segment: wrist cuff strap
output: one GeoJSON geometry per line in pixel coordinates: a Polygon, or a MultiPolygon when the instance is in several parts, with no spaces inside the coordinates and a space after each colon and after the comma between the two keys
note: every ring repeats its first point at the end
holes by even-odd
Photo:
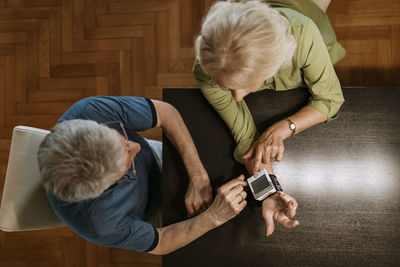
{"type": "Polygon", "coordinates": [[[269,175],[274,186],[277,191],[283,191],[281,186],[278,180],[277,181],[277,177],[273,174],[269,174],[269,175]]]}

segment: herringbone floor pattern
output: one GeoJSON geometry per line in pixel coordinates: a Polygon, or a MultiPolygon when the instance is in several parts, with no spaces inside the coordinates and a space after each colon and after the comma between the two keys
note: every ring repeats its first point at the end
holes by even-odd
{"type": "MultiPolygon", "coordinates": [[[[12,128],[18,124],[49,129],[54,125],[57,119],[72,103],[86,96],[99,95],[132,95],[160,99],[162,87],[197,87],[191,73],[194,57],[192,49],[194,36],[198,33],[201,19],[207,7],[211,5],[211,0],[0,0],[0,189],[4,183],[12,128]]],[[[335,67],[343,85],[391,86],[400,84],[400,2],[396,0],[332,0],[328,13],[336,30],[338,38],[348,52],[347,57],[335,67]]],[[[98,247],[85,241],[66,228],[56,230],[38,231],[18,233],[5,233],[0,231],[0,266],[161,266],[161,257],[128,251],[98,247]]],[[[160,131],[148,131],[145,136],[160,139],[160,131]]]]}

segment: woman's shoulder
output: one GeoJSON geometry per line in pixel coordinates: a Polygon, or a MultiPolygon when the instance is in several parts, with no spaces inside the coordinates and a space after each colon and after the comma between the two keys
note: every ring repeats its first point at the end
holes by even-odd
{"type": "Polygon", "coordinates": [[[312,45],[312,43],[318,40],[322,40],[323,39],[318,37],[322,34],[319,31],[317,26],[312,19],[292,9],[286,8],[276,8],[279,12],[289,20],[291,26],[291,30],[297,42],[297,47],[293,59],[296,63],[295,65],[301,68],[304,64],[304,60],[312,45]]]}
{"type": "Polygon", "coordinates": [[[304,15],[299,12],[289,8],[273,8],[275,9],[282,15],[287,18],[291,26],[292,30],[292,34],[296,35],[295,36],[295,37],[299,37],[304,31],[304,29],[315,23],[308,17],[304,15]]]}

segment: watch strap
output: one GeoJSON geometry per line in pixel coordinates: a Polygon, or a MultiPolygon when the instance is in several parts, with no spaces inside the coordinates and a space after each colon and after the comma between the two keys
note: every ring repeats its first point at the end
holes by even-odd
{"type": "Polygon", "coordinates": [[[289,128],[292,132],[292,133],[291,137],[292,136],[295,134],[296,130],[296,126],[293,122],[293,121],[288,118],[286,118],[286,120],[289,124],[289,128]]]}
{"type": "Polygon", "coordinates": [[[269,175],[274,186],[277,192],[278,191],[283,191],[281,186],[277,178],[274,174],[269,174],[269,175]]]}

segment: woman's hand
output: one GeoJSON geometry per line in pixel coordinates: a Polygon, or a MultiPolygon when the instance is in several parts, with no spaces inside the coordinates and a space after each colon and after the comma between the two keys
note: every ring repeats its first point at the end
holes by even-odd
{"type": "Polygon", "coordinates": [[[274,222],[277,222],[287,228],[296,228],[300,223],[296,220],[290,220],[295,216],[298,205],[296,199],[285,193],[280,191],[272,196],[265,199],[262,204],[262,215],[265,220],[266,224],[266,236],[271,235],[274,231],[274,222]]]}
{"type": "Polygon", "coordinates": [[[275,161],[281,161],[283,157],[284,149],[284,145],[283,141],[292,135],[292,133],[288,126],[288,121],[282,120],[269,127],[252,146],[248,152],[242,157],[245,165],[250,174],[252,175],[256,173],[261,169],[264,168],[263,165],[270,165],[270,162],[275,161]]]}
{"type": "Polygon", "coordinates": [[[243,159],[243,162],[247,170],[250,175],[253,175],[260,170],[265,168],[268,174],[274,174],[271,164],[267,164],[261,163],[260,164],[257,171],[253,173],[254,166],[255,164],[255,160],[252,158],[248,159],[243,159]]]}
{"type": "Polygon", "coordinates": [[[188,189],[185,198],[185,204],[188,211],[188,217],[192,217],[204,211],[211,205],[212,201],[212,189],[208,175],[206,173],[200,176],[190,177],[188,189]]]}

